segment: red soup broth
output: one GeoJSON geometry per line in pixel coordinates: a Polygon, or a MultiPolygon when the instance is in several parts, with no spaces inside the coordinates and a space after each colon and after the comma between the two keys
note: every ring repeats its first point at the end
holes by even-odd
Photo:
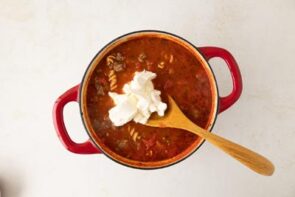
{"type": "Polygon", "coordinates": [[[155,88],[161,91],[162,100],[167,103],[167,94],[171,95],[184,113],[191,121],[204,128],[208,125],[212,106],[212,97],[209,79],[205,70],[201,65],[197,58],[186,48],[170,40],[153,37],[144,37],[130,40],[122,43],[108,52],[98,64],[90,77],[89,83],[87,87],[86,107],[91,126],[102,143],[111,151],[127,159],[143,162],[152,162],[165,160],[176,156],[189,148],[199,137],[185,130],[166,128],[158,128],[148,127],[132,121],[120,127],[114,126],[109,118],[108,112],[114,105],[112,99],[108,96],[108,92],[113,92],[122,93],[122,89],[125,84],[132,80],[135,72],[146,70],[156,73],[157,77],[153,81],[155,88]]]}

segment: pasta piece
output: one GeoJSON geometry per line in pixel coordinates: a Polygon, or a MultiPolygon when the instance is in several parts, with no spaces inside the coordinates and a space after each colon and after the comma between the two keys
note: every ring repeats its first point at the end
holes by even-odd
{"type": "Polygon", "coordinates": [[[116,56],[111,55],[109,56],[108,56],[106,60],[107,60],[107,64],[109,67],[112,63],[113,64],[115,57],[116,56]]]}
{"type": "Polygon", "coordinates": [[[135,128],[132,128],[130,131],[130,135],[132,136],[135,130],[135,128]]]}
{"type": "Polygon", "coordinates": [[[135,132],[132,138],[134,142],[136,142],[138,134],[138,132],[135,132]]]}
{"type": "Polygon", "coordinates": [[[115,73],[115,71],[113,70],[111,70],[108,76],[110,77],[114,75],[115,73]]]}
{"type": "Polygon", "coordinates": [[[110,76],[109,77],[109,81],[116,80],[116,75],[112,75],[110,76]]]}
{"type": "Polygon", "coordinates": [[[108,75],[108,80],[110,83],[110,90],[112,91],[116,89],[117,87],[117,77],[114,70],[110,70],[109,74],[108,75]]]}
{"type": "Polygon", "coordinates": [[[163,61],[159,63],[158,66],[160,69],[163,69],[165,65],[164,66],[165,63],[163,61]]]}
{"type": "Polygon", "coordinates": [[[170,56],[169,63],[172,63],[174,59],[174,57],[171,53],[170,56]]]}
{"type": "Polygon", "coordinates": [[[111,80],[110,81],[110,86],[112,86],[116,85],[117,81],[117,79],[115,78],[111,80]]]}
{"type": "Polygon", "coordinates": [[[148,151],[148,153],[147,151],[145,155],[148,156],[152,156],[153,155],[153,151],[151,150],[148,151]]]}
{"type": "Polygon", "coordinates": [[[116,89],[117,87],[117,85],[115,85],[110,88],[111,90],[112,91],[116,89]]]}

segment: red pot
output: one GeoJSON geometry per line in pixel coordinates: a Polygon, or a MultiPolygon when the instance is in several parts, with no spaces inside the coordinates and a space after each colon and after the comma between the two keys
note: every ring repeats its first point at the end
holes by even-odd
{"type": "Polygon", "coordinates": [[[130,161],[122,157],[115,156],[102,144],[100,144],[96,138],[95,132],[90,128],[88,118],[85,112],[85,98],[86,96],[83,91],[87,85],[91,73],[104,54],[116,46],[129,39],[133,39],[137,37],[146,35],[170,39],[179,44],[183,45],[193,51],[195,56],[201,63],[207,72],[212,90],[212,96],[214,105],[211,114],[209,123],[206,129],[211,131],[217,116],[220,113],[227,109],[237,101],[241,94],[242,88],[242,81],[240,72],[237,64],[234,58],[227,50],[216,47],[196,47],[187,41],[180,37],[166,32],[158,31],[139,31],[127,34],[117,38],[106,45],[103,49],[98,52],[89,65],[82,80],[81,84],[75,86],[64,93],[56,101],[53,110],[53,119],[55,128],[60,140],[64,144],[65,148],[74,153],[85,154],[104,153],[112,159],[122,164],[132,167],[150,169],[168,166],[178,162],[189,156],[201,146],[204,140],[200,138],[187,150],[175,157],[164,161],[154,162],[146,162],[130,161]],[[72,101],[79,103],[83,122],[90,139],[83,143],[76,143],[69,136],[64,123],[63,110],[65,105],[72,101]],[[208,62],[208,60],[215,57],[220,57],[225,61],[231,73],[233,84],[233,90],[227,97],[219,97],[217,85],[213,72],[208,62]]]}

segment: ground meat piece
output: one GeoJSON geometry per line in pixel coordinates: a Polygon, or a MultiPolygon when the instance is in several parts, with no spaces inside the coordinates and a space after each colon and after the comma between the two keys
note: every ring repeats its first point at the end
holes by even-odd
{"type": "Polygon", "coordinates": [[[90,100],[92,102],[98,102],[99,99],[98,99],[97,95],[95,95],[91,97],[90,100]]]}
{"type": "Polygon", "coordinates": [[[124,70],[126,66],[125,65],[124,63],[116,62],[113,63],[113,68],[115,72],[120,72],[124,70]]]}
{"type": "Polygon", "coordinates": [[[123,57],[121,53],[115,53],[117,54],[109,55],[107,58],[107,67],[108,65],[109,69],[113,69],[116,72],[120,72],[124,70],[126,66],[126,64],[124,62],[125,57],[123,57]]]}
{"type": "Polygon", "coordinates": [[[107,120],[102,121],[98,119],[94,119],[92,123],[95,130],[100,130],[100,132],[106,132],[105,128],[106,129],[110,129],[112,128],[112,124],[111,121],[107,121],[107,120]]]}
{"type": "Polygon", "coordinates": [[[119,140],[117,141],[117,145],[119,149],[126,149],[128,145],[128,140],[124,139],[123,140],[119,140]]]}
{"type": "Polygon", "coordinates": [[[94,71],[98,74],[104,71],[101,70],[103,69],[97,69],[94,71]]]}
{"type": "Polygon", "coordinates": [[[104,93],[108,91],[108,85],[107,81],[103,78],[95,78],[95,87],[97,92],[97,96],[98,95],[102,96],[106,94],[104,93]]]}
{"type": "Polygon", "coordinates": [[[117,53],[115,57],[116,60],[119,61],[123,61],[125,59],[122,55],[121,53],[117,53]]]}
{"type": "Polygon", "coordinates": [[[104,88],[103,89],[102,85],[96,84],[95,86],[97,91],[97,95],[101,95],[101,96],[105,95],[104,88]]]}

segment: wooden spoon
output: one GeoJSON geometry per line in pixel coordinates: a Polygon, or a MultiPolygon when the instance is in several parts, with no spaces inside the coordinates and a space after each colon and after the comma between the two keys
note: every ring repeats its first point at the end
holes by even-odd
{"type": "Polygon", "coordinates": [[[198,126],[191,121],[184,115],[175,102],[170,96],[168,96],[169,104],[169,109],[166,113],[164,117],[152,117],[146,124],[147,126],[158,127],[165,127],[183,129],[191,132],[203,138],[220,149],[234,158],[249,168],[258,173],[263,175],[270,176],[274,173],[274,166],[269,160],[262,156],[242,146],[228,140],[210,132],[198,126]]]}

